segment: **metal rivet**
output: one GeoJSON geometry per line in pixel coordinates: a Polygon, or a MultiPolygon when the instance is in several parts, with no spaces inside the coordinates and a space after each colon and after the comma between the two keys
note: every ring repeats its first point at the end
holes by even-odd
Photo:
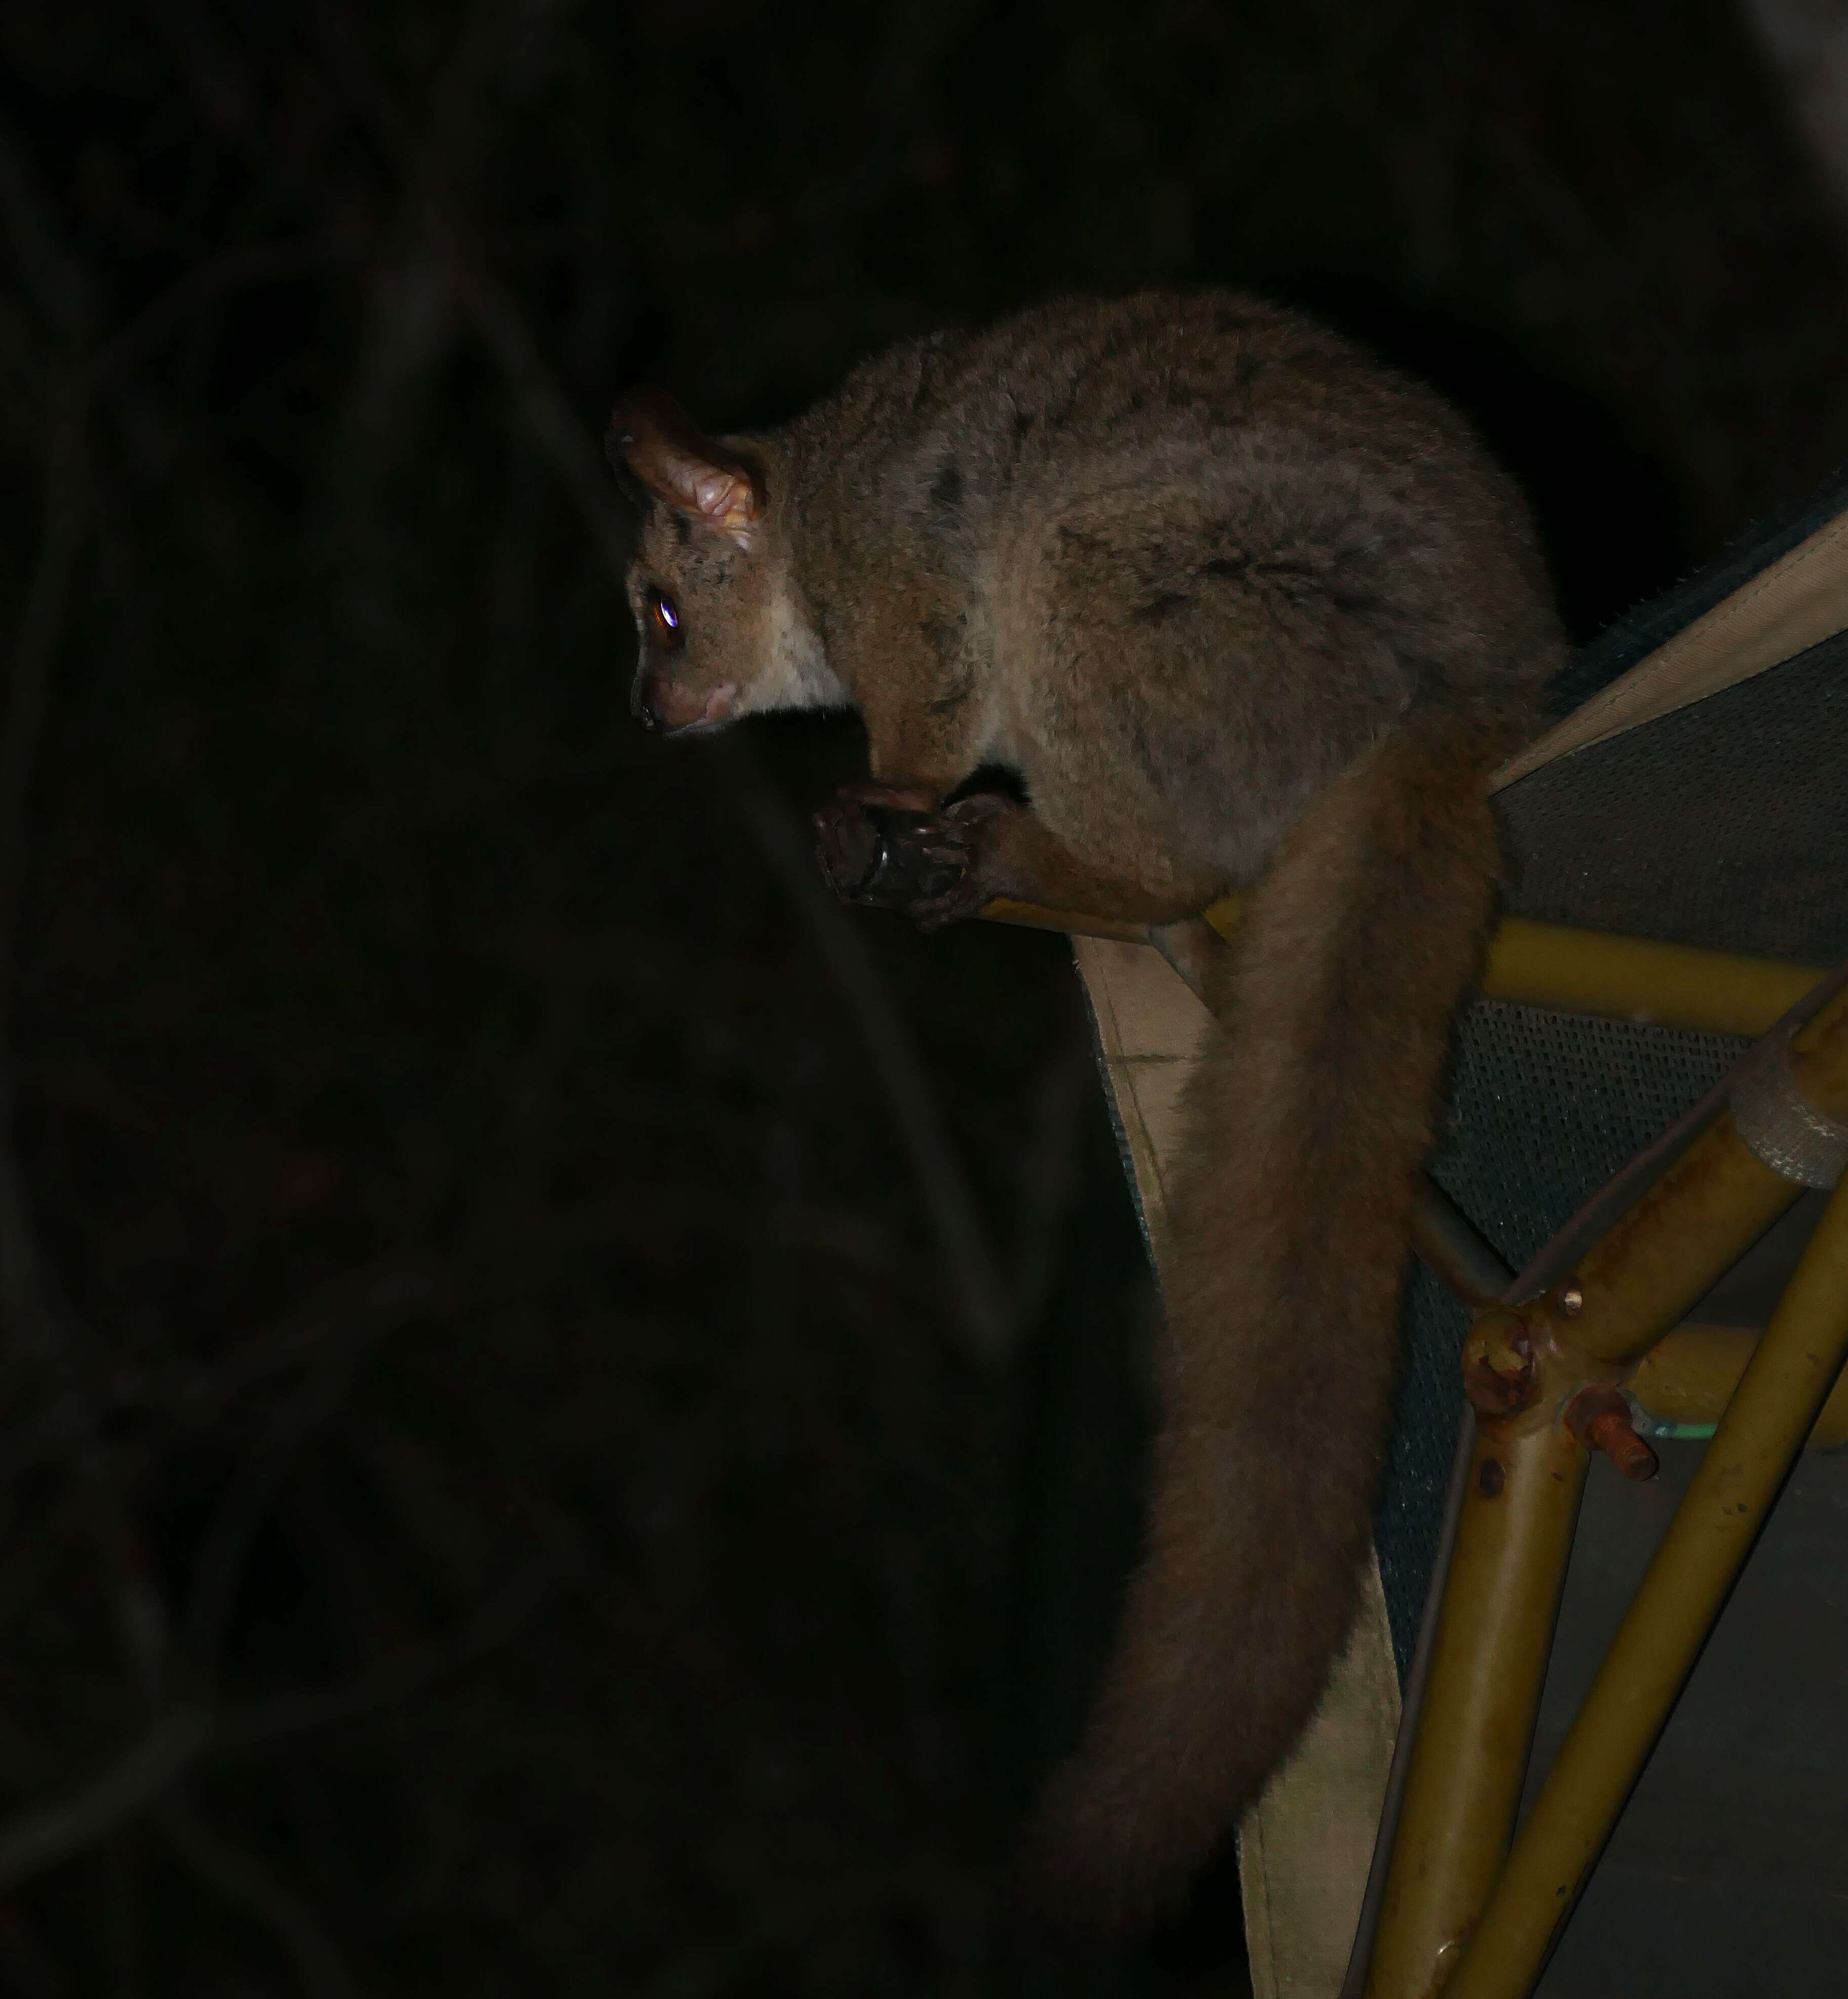
{"type": "Polygon", "coordinates": [[[1584,1303],[1584,1295],[1582,1287],[1576,1282],[1566,1285],[1558,1294],[1558,1306],[1562,1313],[1568,1317],[1576,1317],[1582,1311],[1584,1303]]]}

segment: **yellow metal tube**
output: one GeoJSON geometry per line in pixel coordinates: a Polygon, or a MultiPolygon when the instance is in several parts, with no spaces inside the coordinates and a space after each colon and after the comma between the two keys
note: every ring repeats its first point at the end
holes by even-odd
{"type": "Polygon", "coordinates": [[[1148,924],[1087,914],[999,897],[985,904],[979,913],[983,918],[1011,925],[1145,944],[1149,941],[1148,924]]]}
{"type": "MultiPolygon", "coordinates": [[[[1763,1164],[1745,1144],[1728,1114],[1722,1114],[1582,1258],[1570,1287],[1561,1287],[1522,1310],[1538,1343],[1553,1349],[1567,1364],[1593,1374],[1639,1360],[1797,1198],[1802,1187],[1763,1164]]],[[[1832,999],[1793,1043],[1793,1070],[1803,1093],[1818,1110],[1837,1117],[1848,1104],[1848,990],[1832,999]]]]}
{"type": "Polygon", "coordinates": [[[1572,1285],[1579,1301],[1571,1311],[1558,1291],[1523,1310],[1540,1336],[1584,1371],[1617,1367],[1644,1354],[1793,1203],[1802,1190],[1761,1163],[1741,1139],[1729,1116],[1723,1114],[1581,1259],[1572,1285]]]}
{"type": "MultiPolygon", "coordinates": [[[[1810,967],[1510,917],[1501,923],[1491,944],[1479,989],[1486,996],[1538,1006],[1710,1032],[1751,1035],[1764,1032],[1816,982],[1820,973],[1810,967]]],[[[982,913],[994,920],[1139,942],[1149,941],[1147,925],[997,899],[982,913]]],[[[1230,894],[1208,908],[1204,919],[1229,941],[1239,925],[1240,898],[1230,894]]]]}
{"type": "MultiPolygon", "coordinates": [[[[1647,1417],[1691,1432],[1716,1426],[1738,1386],[1760,1336],[1758,1329],[1689,1322],[1675,1328],[1644,1356],[1624,1384],[1647,1417]]],[[[1848,1443],[1848,1375],[1843,1376],[1830,1394],[1806,1442],[1810,1449],[1834,1450],[1848,1443]]]]}
{"type": "Polygon", "coordinates": [[[1446,1999],[1526,1999],[1674,1703],[1801,1444],[1829,1396],[1848,1352],[1848,1180],[1833,1195],[1620,1629],[1445,1991],[1446,1999]]]}
{"type": "Polygon", "coordinates": [[[1521,1788],[1585,1472],[1587,1453],[1556,1423],[1538,1412],[1520,1419],[1482,1421],[1468,1476],[1365,1991],[1368,1999],[1426,1999],[1456,1959],[1461,1941],[1501,1866],[1521,1788]]]}
{"type": "Polygon", "coordinates": [[[1492,943],[1479,989],[1486,996],[1680,1028],[1753,1036],[1763,1032],[1815,985],[1821,973],[1812,968],[1511,917],[1503,920],[1492,943]]]}

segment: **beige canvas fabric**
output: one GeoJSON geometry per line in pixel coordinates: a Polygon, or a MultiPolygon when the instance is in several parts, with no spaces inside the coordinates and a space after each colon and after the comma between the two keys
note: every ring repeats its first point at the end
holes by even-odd
{"type": "Polygon", "coordinates": [[[1597,695],[1502,767],[1491,782],[1500,789],[1552,761],[1654,719],[1776,666],[1848,628],[1848,515],[1826,525],[1597,695]]]}
{"type": "MultiPolygon", "coordinates": [[[[1369,1561],[1361,1616],[1317,1717],[1297,1751],[1240,1827],[1241,1886],[1256,1999],[1335,1999],[1342,1983],[1362,1897],[1399,1717],[1399,1691],[1377,1563],[1369,1561]]],[[[1209,1020],[1205,1008],[1163,958],[1146,945],[1075,937],[1073,947],[1097,1024],[1101,1051],[1159,1263],[1168,1255],[1167,1194],[1176,1153],[1181,1091],[1209,1020]]]]}

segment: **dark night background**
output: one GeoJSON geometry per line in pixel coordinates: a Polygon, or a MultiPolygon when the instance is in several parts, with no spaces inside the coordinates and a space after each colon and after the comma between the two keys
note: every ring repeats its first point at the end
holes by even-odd
{"type": "Polygon", "coordinates": [[[1468,0],[794,9],[748,4],[12,0],[0,16],[0,580],[8,657],[0,766],[0,1991],[62,1995],[1176,1994],[1240,1989],[1234,1884],[1209,1883],[1189,1924],[1124,1961],[1048,1969],[1018,1954],[997,1916],[1001,1861],[1035,1775],[1073,1728],[1133,1539],[1148,1287],[1061,941],[983,926],[933,941],[834,908],[810,876],[799,812],[855,764],[850,726],[793,722],[672,748],[631,732],[618,510],[595,437],[619,386],[660,380],[715,426],[776,419],[892,336],[1066,288],[1233,281],[1314,305],[1462,400],[1537,497],[1574,627],[1584,636],[1848,454],[1847,272],[1825,197],[1742,19],[1711,2],[1486,9],[1468,0]]]}

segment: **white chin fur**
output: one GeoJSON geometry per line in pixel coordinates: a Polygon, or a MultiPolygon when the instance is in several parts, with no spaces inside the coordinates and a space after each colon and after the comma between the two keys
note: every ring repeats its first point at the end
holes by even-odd
{"type": "Polygon", "coordinates": [[[744,688],[733,712],[740,715],[793,709],[819,709],[851,705],[847,693],[827,664],[820,640],[801,619],[786,588],[773,596],[765,635],[764,669],[744,688]]]}

